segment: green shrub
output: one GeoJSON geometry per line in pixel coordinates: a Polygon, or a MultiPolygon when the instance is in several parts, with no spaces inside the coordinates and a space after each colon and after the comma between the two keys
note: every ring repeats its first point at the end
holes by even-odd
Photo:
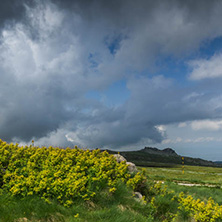
{"type": "Polygon", "coordinates": [[[23,147],[19,147],[18,145],[8,144],[0,140],[0,163],[1,175],[0,179],[1,187],[13,195],[22,196],[38,195],[50,203],[50,199],[56,199],[61,203],[67,206],[72,205],[75,200],[81,198],[79,199],[89,200],[93,198],[104,189],[108,189],[110,193],[114,193],[116,191],[117,183],[120,180],[135,190],[146,179],[140,172],[135,175],[129,173],[125,162],[117,163],[114,157],[106,152],[107,151],[102,152],[98,149],[93,151],[80,149],[76,147],[73,149],[68,148],[64,149],[49,147],[50,148],[42,147],[43,148],[29,146],[23,147]]]}

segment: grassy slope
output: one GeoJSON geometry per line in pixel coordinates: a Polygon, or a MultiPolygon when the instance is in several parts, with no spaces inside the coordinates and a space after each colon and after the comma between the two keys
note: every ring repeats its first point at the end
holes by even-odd
{"type": "Polygon", "coordinates": [[[155,180],[179,181],[185,181],[193,183],[213,184],[221,186],[222,182],[222,168],[207,167],[193,166],[189,166],[185,165],[184,172],[184,174],[182,174],[182,169],[181,165],[175,165],[175,166],[168,168],[170,167],[147,167],[146,170],[148,177],[155,180]]]}
{"type": "Polygon", "coordinates": [[[146,167],[146,174],[150,179],[155,180],[160,180],[165,182],[169,189],[174,190],[176,194],[183,192],[191,195],[195,198],[199,198],[203,200],[207,200],[211,196],[214,200],[214,201],[221,205],[222,203],[222,191],[221,187],[222,183],[222,168],[207,167],[193,166],[185,166],[184,174],[182,174],[182,169],[180,165],[171,168],[167,167],[146,167]],[[175,182],[183,182],[203,184],[203,185],[212,184],[217,185],[217,187],[205,187],[207,186],[200,187],[196,187],[180,186],[175,182]]]}
{"type": "Polygon", "coordinates": [[[144,205],[133,198],[132,192],[126,189],[125,185],[120,185],[118,192],[114,195],[108,195],[104,191],[98,199],[93,202],[89,201],[87,202],[79,201],[74,204],[71,208],[67,208],[61,205],[56,202],[49,204],[42,200],[38,197],[27,197],[22,199],[13,197],[7,194],[0,195],[0,222],[26,221],[27,218],[29,221],[36,221],[41,222],[54,221],[54,222],[58,221],[73,222],[71,221],[90,222],[125,222],[138,221],[143,222],[153,221],[149,215],[150,210],[148,205],[144,205]]]}
{"type": "MultiPolygon", "coordinates": [[[[101,193],[102,195],[92,202],[91,201],[87,202],[80,201],[75,203],[71,208],[65,208],[56,202],[52,202],[52,204],[48,204],[38,197],[28,197],[24,199],[12,197],[6,194],[0,195],[0,222],[21,221],[26,221],[26,217],[30,221],[46,222],[49,221],[63,221],[67,222],[78,221],[95,222],[99,221],[112,222],[139,221],[137,222],[150,221],[154,221],[150,215],[151,213],[150,205],[144,205],[132,198],[132,191],[128,190],[125,186],[120,185],[118,191],[115,195],[109,195],[105,192],[101,193]]],[[[169,168],[165,167],[161,168],[150,167],[146,168],[146,173],[150,180],[164,180],[169,190],[173,190],[177,194],[183,192],[206,201],[211,196],[217,203],[222,204],[222,190],[218,188],[198,187],[190,187],[180,186],[171,181],[173,180],[182,181],[186,181],[202,183],[207,183],[221,184],[220,174],[222,173],[222,168],[201,167],[191,166],[185,166],[185,174],[182,174],[181,168],[180,167],[169,168]]],[[[168,201],[163,199],[163,202],[168,201]]]]}
{"type": "Polygon", "coordinates": [[[184,192],[184,193],[192,195],[195,199],[199,199],[198,198],[205,201],[211,197],[215,202],[221,205],[222,205],[222,189],[218,188],[204,187],[196,187],[180,186],[176,184],[171,182],[167,182],[166,184],[169,189],[174,191],[175,193],[176,194],[180,194],[178,193],[184,192]]]}
{"type": "MultiPolygon", "coordinates": [[[[99,221],[110,222],[123,222],[127,221],[129,222],[134,221],[138,222],[149,221],[157,221],[152,219],[150,205],[144,205],[136,201],[132,196],[132,191],[128,190],[125,186],[120,185],[117,193],[112,196],[105,192],[100,194],[102,195],[95,200],[87,202],[80,201],[75,203],[71,208],[65,208],[56,202],[52,202],[52,204],[48,204],[38,197],[28,197],[24,199],[12,197],[6,194],[0,195],[0,222],[21,221],[25,221],[26,217],[30,221],[46,222],[49,221],[61,221],[70,222],[74,221],[95,222],[99,221]]],[[[178,181],[188,181],[192,182],[221,184],[220,175],[222,172],[221,168],[185,166],[185,174],[182,174],[181,167],[169,168],[165,167],[161,168],[160,167],[156,168],[152,167],[146,168],[146,173],[150,180],[164,180],[169,190],[174,190],[175,194],[182,192],[190,194],[195,198],[199,198],[206,201],[211,196],[217,203],[222,204],[222,190],[219,188],[197,187],[190,187],[180,186],[171,181],[175,179],[178,181]]],[[[160,206],[167,205],[167,199],[163,199],[160,206]]]]}
{"type": "MultiPolygon", "coordinates": [[[[29,196],[24,198],[13,197],[4,192],[0,196],[0,222],[21,221],[36,221],[41,222],[46,221],[84,221],[88,222],[99,221],[109,222],[110,221],[121,222],[130,221],[137,221],[141,222],[146,221],[165,221],[167,213],[177,213],[178,202],[172,200],[173,195],[182,192],[193,195],[196,198],[206,200],[211,196],[217,203],[221,204],[222,196],[221,189],[217,188],[197,187],[187,187],[179,186],[172,181],[187,181],[195,183],[212,184],[221,185],[222,168],[185,166],[185,173],[182,175],[182,170],[180,165],[171,165],[167,164],[166,167],[149,167],[144,170],[151,182],[155,180],[164,180],[168,186],[167,190],[174,190],[174,193],[163,195],[157,192],[152,193],[150,189],[146,194],[148,205],[138,201],[133,198],[133,192],[127,188],[124,184],[119,184],[117,191],[112,195],[106,189],[102,192],[91,201],[76,201],[70,208],[66,208],[54,200],[50,205],[38,197],[29,196]],[[152,207],[152,197],[155,197],[155,207],[152,207]],[[153,215],[155,219],[152,218],[153,215]]],[[[178,222],[184,221],[179,218],[178,222]]],[[[167,218],[171,221],[168,214],[167,218]]]]}
{"type": "MultiPolygon", "coordinates": [[[[156,152],[158,153],[153,152],[149,153],[149,151],[139,150],[137,151],[126,151],[118,152],[123,156],[129,161],[134,163],[138,166],[142,166],[146,167],[153,166],[164,166],[162,165],[169,166],[169,167],[175,165],[181,164],[182,160],[181,161],[181,156],[176,154],[174,155],[169,155],[166,153],[162,152],[156,152]]],[[[185,157],[184,162],[186,165],[201,166],[203,166],[222,167],[222,165],[220,164],[213,163],[213,162],[197,158],[185,157]]],[[[117,153],[117,151],[106,150],[112,154],[117,153]]]]}

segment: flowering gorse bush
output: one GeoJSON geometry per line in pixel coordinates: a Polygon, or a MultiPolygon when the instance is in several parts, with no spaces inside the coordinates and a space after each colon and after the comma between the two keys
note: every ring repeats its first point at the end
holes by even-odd
{"type": "Polygon", "coordinates": [[[211,198],[204,202],[199,199],[195,199],[190,195],[186,195],[182,192],[176,195],[174,191],[170,190],[167,186],[159,182],[157,182],[150,186],[149,185],[149,190],[148,201],[151,205],[152,213],[157,220],[157,221],[172,222],[190,221],[203,222],[217,222],[222,221],[222,206],[217,203],[211,198]]]}
{"type": "Polygon", "coordinates": [[[220,206],[216,203],[214,201],[212,198],[209,198],[207,202],[205,203],[199,199],[195,200],[191,195],[189,195],[185,197],[184,193],[180,193],[179,198],[179,209],[187,212],[191,215],[189,216],[193,216],[196,221],[199,222],[210,222],[221,221],[222,219],[222,206],[220,206]]]}
{"type": "Polygon", "coordinates": [[[168,187],[160,182],[157,182],[152,185],[149,186],[148,195],[148,201],[146,202],[150,202],[152,213],[157,221],[172,222],[173,220],[176,216],[177,207],[177,203],[174,199],[175,194],[174,191],[168,189],[168,187]]]}
{"type": "Polygon", "coordinates": [[[47,201],[49,202],[51,198],[56,198],[58,201],[66,206],[72,205],[75,198],[80,198],[86,200],[90,200],[100,192],[106,189],[111,193],[117,189],[117,182],[120,180],[135,189],[145,178],[140,172],[135,175],[129,173],[125,162],[117,163],[116,159],[106,151],[102,152],[98,149],[93,151],[80,149],[76,147],[73,149],[68,148],[64,149],[49,147],[50,148],[42,147],[42,148],[30,146],[20,147],[18,145],[8,144],[0,139],[0,186],[14,195],[26,196],[31,195],[39,195],[47,201]]]}

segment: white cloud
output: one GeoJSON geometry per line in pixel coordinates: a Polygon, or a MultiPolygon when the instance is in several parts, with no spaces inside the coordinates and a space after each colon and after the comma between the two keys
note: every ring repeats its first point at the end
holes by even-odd
{"type": "Polygon", "coordinates": [[[191,128],[194,130],[204,130],[217,131],[222,129],[222,120],[218,121],[214,120],[201,120],[197,121],[193,121],[189,124],[191,124],[191,128]]]}
{"type": "Polygon", "coordinates": [[[163,144],[176,144],[181,143],[179,144],[186,143],[198,143],[211,142],[215,141],[216,142],[221,142],[222,140],[222,139],[214,137],[200,137],[189,139],[191,138],[184,138],[178,137],[175,139],[166,139],[161,142],[163,144]]]}
{"type": "Polygon", "coordinates": [[[182,122],[177,125],[179,126],[177,127],[182,128],[187,126],[187,123],[186,122],[182,122]]]}
{"type": "Polygon", "coordinates": [[[159,125],[155,127],[157,128],[157,129],[162,132],[166,130],[166,127],[163,125],[159,125]]]}
{"type": "Polygon", "coordinates": [[[159,131],[159,132],[162,136],[164,139],[166,136],[166,126],[162,125],[158,125],[154,127],[159,131]]]}
{"type": "Polygon", "coordinates": [[[183,139],[180,137],[175,138],[177,139],[166,139],[162,141],[162,144],[172,144],[170,143],[174,144],[183,142],[183,139]]]}
{"type": "Polygon", "coordinates": [[[204,142],[208,142],[215,141],[217,140],[213,137],[200,137],[193,140],[194,143],[204,142]]]}
{"type": "Polygon", "coordinates": [[[189,77],[192,80],[199,80],[208,78],[209,79],[222,77],[222,54],[218,54],[213,56],[209,59],[202,59],[190,61],[189,64],[192,68],[193,69],[189,77]]]}
{"type": "Polygon", "coordinates": [[[31,7],[26,4],[25,5],[27,16],[32,26],[39,30],[40,32],[41,30],[41,38],[47,37],[48,34],[54,32],[56,28],[60,27],[62,23],[64,18],[64,14],[53,4],[47,1],[45,3],[41,4],[36,4],[38,5],[34,8],[31,7]]]}

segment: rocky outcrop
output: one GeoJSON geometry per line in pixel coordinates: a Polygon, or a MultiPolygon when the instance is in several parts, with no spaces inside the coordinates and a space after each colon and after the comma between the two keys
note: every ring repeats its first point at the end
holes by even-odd
{"type": "Polygon", "coordinates": [[[115,157],[117,162],[119,163],[125,161],[128,167],[128,169],[130,173],[137,172],[138,171],[135,164],[131,162],[127,162],[126,160],[122,155],[118,154],[114,154],[113,156],[115,157]]]}
{"type": "Polygon", "coordinates": [[[178,156],[178,155],[174,150],[170,148],[166,148],[162,150],[157,149],[159,148],[151,147],[146,147],[143,149],[139,151],[151,154],[163,155],[172,156],[170,155],[174,156],[178,156]]]}
{"type": "Polygon", "coordinates": [[[119,163],[122,162],[127,160],[121,155],[119,154],[114,154],[113,156],[115,157],[117,162],[119,163]]]}
{"type": "Polygon", "coordinates": [[[135,164],[131,162],[127,162],[125,163],[129,166],[128,167],[129,172],[134,173],[132,172],[137,172],[138,171],[137,168],[135,164]]]}
{"type": "MultiPolygon", "coordinates": [[[[146,147],[142,149],[135,151],[126,151],[118,152],[119,154],[118,153],[117,155],[117,151],[105,150],[116,157],[118,162],[125,161],[133,162],[134,163],[138,166],[169,166],[169,167],[176,164],[181,165],[182,163],[182,156],[178,155],[174,150],[170,148],[166,148],[162,150],[159,149],[154,147],[146,147]]],[[[193,158],[184,156],[184,163],[185,165],[206,166],[218,167],[222,167],[222,164],[218,163],[216,163],[198,158],[193,158]]],[[[128,169],[132,168],[130,165],[128,169]]]]}

